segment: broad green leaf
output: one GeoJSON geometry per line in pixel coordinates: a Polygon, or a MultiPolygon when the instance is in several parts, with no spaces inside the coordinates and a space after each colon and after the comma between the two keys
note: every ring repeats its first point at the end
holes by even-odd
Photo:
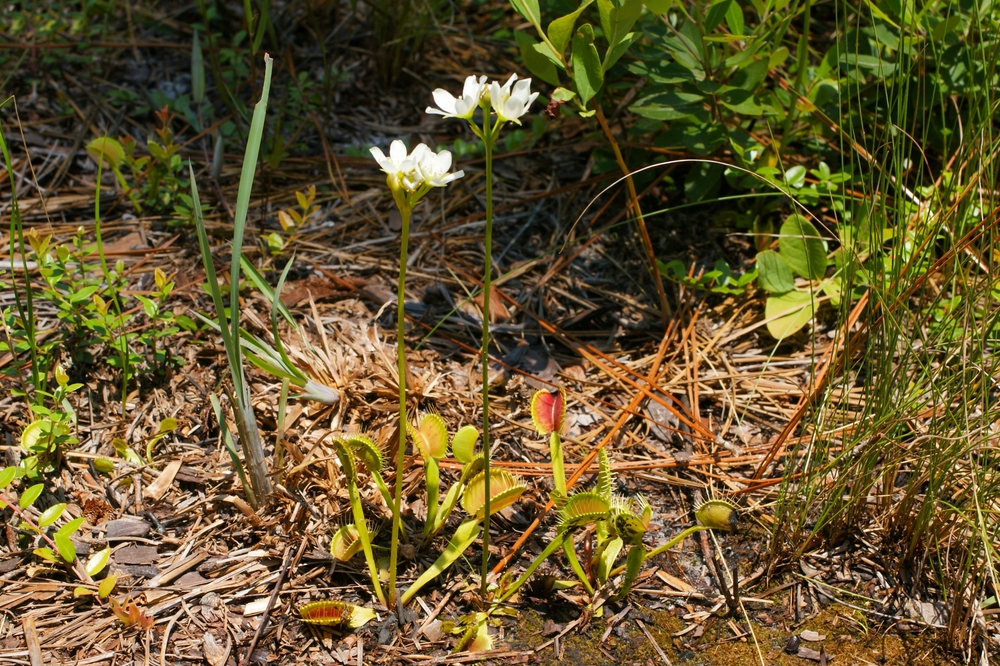
{"type": "Polygon", "coordinates": [[[703,34],[707,35],[713,31],[722,21],[726,17],[731,5],[734,4],[734,0],[720,0],[710,5],[705,15],[704,24],[702,28],[703,34]]]}
{"type": "Polygon", "coordinates": [[[794,290],[794,278],[791,271],[781,255],[772,250],[766,250],[757,254],[756,261],[759,273],[760,287],[773,294],[780,294],[794,290]]]}
{"type": "Polygon", "coordinates": [[[765,318],[769,320],[767,326],[769,333],[775,338],[780,340],[797,332],[812,319],[815,309],[815,302],[810,293],[793,290],[784,294],[768,296],[765,307],[765,318]]]}
{"type": "Polygon", "coordinates": [[[642,11],[642,0],[620,0],[616,3],[611,0],[598,0],[598,7],[604,36],[608,43],[608,48],[602,66],[605,72],[614,64],[611,57],[616,51],[615,62],[625,51],[617,47],[627,41],[625,48],[635,39],[629,37],[632,28],[642,11]]]}
{"type": "Polygon", "coordinates": [[[561,69],[565,70],[566,66],[552,51],[547,44],[539,42],[537,43],[533,43],[531,48],[535,50],[540,56],[549,61],[557,70],[561,69]]]}
{"type": "Polygon", "coordinates": [[[40,483],[32,486],[25,490],[20,497],[18,504],[21,509],[26,509],[32,505],[38,498],[44,489],[44,484],[40,483]]]}
{"type": "Polygon", "coordinates": [[[572,41],[572,59],[573,77],[582,102],[585,106],[594,97],[603,85],[603,73],[599,56],[594,43],[594,33],[591,24],[583,24],[576,32],[572,41]]]}
{"type": "Polygon", "coordinates": [[[118,578],[118,575],[109,575],[99,584],[98,593],[99,598],[104,599],[110,595],[114,588],[118,578]]]}
{"type": "Polygon", "coordinates": [[[111,551],[110,547],[107,547],[99,551],[90,557],[85,567],[86,572],[92,577],[96,576],[99,573],[106,567],[110,557],[111,551]]]}
{"type": "Polygon", "coordinates": [[[756,100],[752,91],[739,88],[722,87],[716,94],[721,103],[732,110],[745,115],[759,115],[763,112],[763,108],[760,103],[756,100]]]}
{"type": "Polygon", "coordinates": [[[799,189],[805,186],[805,179],[807,172],[806,168],[800,165],[796,165],[788,169],[784,174],[784,180],[790,187],[799,189]]]}
{"type": "Polygon", "coordinates": [[[569,102],[576,96],[576,92],[563,87],[558,87],[552,92],[551,99],[558,102],[569,102]]]}
{"type": "Polygon", "coordinates": [[[81,516],[70,521],[61,527],[59,529],[55,534],[61,534],[68,537],[73,534],[82,526],[86,519],[85,517],[81,516]]]}
{"type": "Polygon", "coordinates": [[[60,503],[52,506],[45,510],[40,516],[38,520],[38,528],[44,528],[52,524],[60,517],[66,506],[66,503],[60,503]]]}
{"type": "Polygon", "coordinates": [[[63,560],[68,563],[72,563],[76,558],[76,552],[75,547],[69,537],[64,534],[57,532],[53,538],[59,553],[63,560]]]}
{"type": "Polygon", "coordinates": [[[695,123],[706,123],[710,120],[708,111],[704,107],[704,97],[699,94],[680,91],[670,91],[650,95],[640,99],[629,107],[631,111],[645,118],[670,121],[683,119],[695,123]]]}
{"type": "Polygon", "coordinates": [[[552,85],[559,85],[558,73],[552,60],[541,53],[541,49],[549,50],[548,45],[537,43],[523,31],[515,31],[515,38],[525,65],[533,75],[552,85]]]}
{"type": "Polygon", "coordinates": [[[631,45],[641,38],[642,34],[639,32],[630,32],[619,42],[607,51],[604,62],[602,66],[605,71],[610,70],[626,52],[631,45]]]}
{"type": "Polygon", "coordinates": [[[733,0],[730,5],[726,13],[725,18],[727,24],[732,34],[738,36],[743,35],[744,25],[744,20],[743,11],[738,1],[733,0]]]}
{"type": "Polygon", "coordinates": [[[717,163],[701,162],[692,167],[684,177],[684,192],[689,201],[700,201],[712,198],[718,193],[722,176],[725,170],[725,166],[717,163]]]}
{"type": "Polygon", "coordinates": [[[12,482],[16,475],[16,467],[11,466],[0,470],[0,489],[5,488],[12,482]]]}
{"type": "Polygon", "coordinates": [[[564,53],[571,40],[576,22],[579,16],[585,8],[593,2],[593,0],[583,0],[575,11],[554,20],[550,23],[547,32],[549,40],[561,55],[564,53]]]}
{"type": "Polygon", "coordinates": [[[93,591],[85,587],[78,586],[73,589],[73,596],[76,598],[87,596],[91,596],[94,594],[93,591]]]}
{"type": "Polygon", "coordinates": [[[826,245],[816,229],[807,219],[800,215],[795,214],[788,217],[782,225],[779,238],[779,247],[781,254],[788,266],[795,274],[808,279],[815,280],[821,279],[825,275],[828,263],[826,252],[826,245]]]}
{"type": "Polygon", "coordinates": [[[538,0],[511,0],[511,4],[518,13],[519,13],[541,32],[540,10],[538,0]]]}

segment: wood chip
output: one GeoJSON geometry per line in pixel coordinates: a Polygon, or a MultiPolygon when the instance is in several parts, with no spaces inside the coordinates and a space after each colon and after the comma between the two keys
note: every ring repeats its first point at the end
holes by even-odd
{"type": "Polygon", "coordinates": [[[114,551],[112,558],[116,564],[133,565],[145,565],[155,563],[159,557],[157,547],[145,545],[131,545],[114,551]]]}
{"type": "Polygon", "coordinates": [[[44,666],[45,662],[42,653],[35,625],[35,619],[31,616],[25,616],[22,620],[22,627],[30,658],[31,666],[44,666]]]}
{"type": "Polygon", "coordinates": [[[109,521],[106,526],[106,538],[110,540],[117,539],[123,539],[133,537],[145,537],[150,532],[151,526],[144,520],[133,517],[126,517],[117,520],[109,521]]]}
{"type": "Polygon", "coordinates": [[[143,492],[143,496],[154,501],[159,501],[167,491],[173,482],[175,477],[182,466],[182,462],[179,458],[168,463],[158,476],[155,481],[146,487],[143,492]]]}

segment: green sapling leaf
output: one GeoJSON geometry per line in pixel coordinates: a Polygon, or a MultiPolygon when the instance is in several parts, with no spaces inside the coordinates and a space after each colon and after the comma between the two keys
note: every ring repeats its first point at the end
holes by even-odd
{"type": "Polygon", "coordinates": [[[74,545],[67,535],[57,532],[53,538],[59,553],[63,560],[68,563],[72,563],[76,558],[76,551],[74,545]]]}
{"type": "Polygon", "coordinates": [[[573,77],[582,103],[586,105],[597,93],[603,85],[603,72],[600,59],[594,43],[594,33],[591,24],[584,24],[577,29],[572,41],[572,59],[573,77]]]}
{"type": "Polygon", "coordinates": [[[812,280],[818,280],[825,276],[828,262],[825,242],[811,222],[801,215],[793,214],[786,219],[782,225],[779,234],[779,248],[790,269],[797,275],[812,280]]]}
{"type": "Polygon", "coordinates": [[[572,38],[574,28],[578,18],[585,8],[591,4],[594,0],[582,0],[578,8],[574,11],[552,21],[549,25],[547,33],[550,41],[560,55],[564,53],[572,38]]]}
{"type": "Polygon", "coordinates": [[[760,286],[770,293],[775,294],[785,293],[794,289],[794,278],[790,269],[782,256],[772,250],[766,250],[757,254],[756,260],[759,273],[760,286]]]}
{"type": "Polygon", "coordinates": [[[534,41],[531,37],[522,31],[515,31],[515,38],[519,48],[522,59],[531,73],[544,81],[553,85],[559,85],[559,78],[555,62],[548,45],[534,41]]]}
{"type": "Polygon", "coordinates": [[[86,573],[92,577],[93,577],[99,574],[107,565],[110,557],[111,551],[110,547],[106,547],[89,558],[85,566],[86,573]]]}
{"type": "Polygon", "coordinates": [[[37,522],[39,528],[44,528],[54,523],[62,514],[66,506],[66,503],[59,503],[48,508],[41,514],[37,522]]]}
{"type": "Polygon", "coordinates": [[[6,488],[13,480],[15,478],[17,471],[15,467],[11,466],[10,467],[6,467],[0,470],[0,489],[6,488]]]}
{"type": "Polygon", "coordinates": [[[32,505],[38,498],[44,489],[44,483],[40,483],[31,486],[22,493],[18,503],[21,509],[26,509],[32,505]]]}
{"type": "Polygon", "coordinates": [[[793,290],[784,294],[768,296],[765,307],[765,318],[769,320],[767,326],[769,333],[776,339],[782,339],[797,332],[812,319],[815,309],[815,301],[810,293],[793,290]]]}

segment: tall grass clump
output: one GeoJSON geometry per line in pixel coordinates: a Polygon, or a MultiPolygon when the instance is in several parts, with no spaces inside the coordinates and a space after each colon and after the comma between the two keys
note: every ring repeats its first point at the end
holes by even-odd
{"type": "Polygon", "coordinates": [[[229,305],[227,309],[216,275],[210,247],[206,232],[193,168],[189,166],[192,198],[194,203],[195,219],[203,263],[227,357],[233,389],[225,388],[234,412],[241,447],[250,473],[247,484],[244,468],[237,454],[219,402],[213,394],[212,400],[225,444],[240,477],[250,504],[255,508],[267,500],[272,488],[266,465],[262,442],[253,408],[243,363],[240,329],[239,289],[241,269],[241,251],[249,204],[263,130],[271,78],[272,59],[265,53],[265,71],[263,87],[260,100],[254,109],[240,179],[234,216],[229,289],[229,305]]]}
{"type": "Polygon", "coordinates": [[[997,606],[997,510],[1000,488],[996,474],[996,425],[1000,419],[1000,357],[1000,284],[995,277],[996,229],[1000,216],[995,188],[998,141],[993,128],[996,112],[997,10],[952,2],[934,6],[882,5],[885,11],[856,7],[837,17],[834,43],[820,67],[832,64],[825,79],[814,81],[838,107],[828,137],[840,144],[844,160],[841,170],[854,174],[850,190],[833,195],[840,246],[833,256],[843,274],[843,292],[864,300],[841,299],[842,322],[859,303],[865,307],[853,328],[842,327],[830,350],[828,380],[809,407],[802,431],[808,441],[789,450],[771,553],[796,557],[824,543],[834,545],[861,536],[876,547],[893,585],[912,597],[923,586],[939,587],[948,608],[949,643],[972,654],[987,649],[977,624],[980,609],[997,606]]]}

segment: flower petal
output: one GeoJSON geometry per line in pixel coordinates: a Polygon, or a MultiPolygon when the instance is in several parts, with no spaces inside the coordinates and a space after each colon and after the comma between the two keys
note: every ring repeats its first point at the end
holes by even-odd
{"type": "Polygon", "coordinates": [[[443,115],[454,115],[456,111],[456,99],[452,94],[445,90],[440,88],[433,91],[432,95],[437,106],[444,112],[443,115]]]}

